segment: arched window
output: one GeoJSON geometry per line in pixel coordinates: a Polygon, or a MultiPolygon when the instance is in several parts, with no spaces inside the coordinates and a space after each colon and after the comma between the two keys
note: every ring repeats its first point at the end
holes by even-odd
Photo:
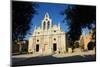
{"type": "Polygon", "coordinates": [[[45,29],[45,25],[46,25],[44,21],[43,25],[43,29],[45,29]]]}
{"type": "Polygon", "coordinates": [[[50,27],[50,22],[48,21],[47,25],[47,29],[51,28],[50,27]]]}

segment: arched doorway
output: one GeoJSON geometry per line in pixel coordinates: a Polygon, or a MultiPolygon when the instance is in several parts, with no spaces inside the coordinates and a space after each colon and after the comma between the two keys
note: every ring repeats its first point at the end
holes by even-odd
{"type": "Polygon", "coordinates": [[[57,44],[55,43],[53,43],[53,51],[55,52],[57,49],[57,44]]]}
{"type": "Polygon", "coordinates": [[[93,42],[89,42],[87,48],[88,46],[88,50],[93,50],[93,49],[95,45],[95,43],[93,42]]]}
{"type": "Polygon", "coordinates": [[[39,52],[39,44],[36,44],[36,52],[39,52]]]}

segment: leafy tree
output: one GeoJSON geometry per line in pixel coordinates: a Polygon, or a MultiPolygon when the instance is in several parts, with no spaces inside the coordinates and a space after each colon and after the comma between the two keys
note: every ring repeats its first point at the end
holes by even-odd
{"type": "Polygon", "coordinates": [[[23,39],[25,34],[26,34],[27,30],[31,29],[30,28],[29,24],[31,20],[31,19],[34,15],[36,13],[36,9],[37,5],[38,4],[30,2],[16,1],[12,1],[12,40],[17,40],[18,38],[22,40],[23,39]]]}
{"type": "Polygon", "coordinates": [[[80,36],[82,32],[81,33],[83,27],[84,28],[88,27],[88,29],[90,29],[94,26],[91,25],[96,25],[96,6],[87,6],[83,5],[85,6],[79,5],[71,5],[69,6],[68,7],[63,13],[65,15],[65,19],[63,20],[67,21],[67,23],[69,26],[69,32],[68,32],[70,40],[72,41],[72,45],[71,43],[72,46],[73,44],[76,40],[79,40],[80,36]]]}
{"type": "Polygon", "coordinates": [[[27,45],[25,46],[24,44],[24,47],[21,43],[21,40],[23,40],[25,35],[26,35],[27,32],[30,28],[30,23],[31,19],[36,13],[36,9],[38,5],[35,3],[30,2],[16,1],[12,1],[12,53],[16,53],[20,52],[21,53],[24,48],[28,46],[27,45]]]}
{"type": "Polygon", "coordinates": [[[79,48],[79,42],[75,41],[77,42],[74,42],[74,48],[79,48]]]}
{"type": "Polygon", "coordinates": [[[96,27],[92,29],[92,39],[96,40],[96,27]]]}

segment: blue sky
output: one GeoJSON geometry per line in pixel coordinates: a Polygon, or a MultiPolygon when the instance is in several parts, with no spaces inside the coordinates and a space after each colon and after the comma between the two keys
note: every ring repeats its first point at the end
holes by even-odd
{"type": "MultiPolygon", "coordinates": [[[[60,24],[60,25],[63,31],[67,32],[68,30],[68,25],[65,23],[63,23],[64,17],[64,15],[61,15],[61,11],[62,12],[69,6],[66,4],[57,4],[51,3],[53,4],[49,3],[38,3],[39,5],[38,9],[37,7],[37,11],[38,15],[37,13],[32,19],[31,22],[30,26],[31,24],[31,29],[29,31],[31,34],[34,30],[35,25],[36,26],[39,27],[41,23],[41,22],[44,18],[46,12],[48,12],[51,19],[52,19],[52,23],[55,24],[61,23],[60,24]]],[[[82,30],[86,32],[83,34],[87,34],[88,33],[88,29],[84,29],[82,30]]],[[[28,37],[30,36],[28,35],[27,35],[28,37]]]]}
{"type": "Polygon", "coordinates": [[[33,24],[32,28],[33,27],[35,26],[33,25],[40,26],[41,22],[44,18],[45,13],[48,12],[50,17],[52,20],[53,24],[57,24],[60,23],[62,28],[64,30],[62,31],[67,31],[67,29],[65,30],[65,25],[66,27],[65,23],[62,23],[62,22],[64,18],[63,14],[62,16],[61,13],[62,12],[67,8],[67,5],[62,4],[58,5],[60,4],[53,4],[47,3],[43,4],[45,3],[40,3],[38,9],[37,8],[38,14],[35,15],[34,18],[33,17],[31,23],[33,23],[33,24]],[[64,27],[62,27],[62,26],[63,26],[64,27]]]}

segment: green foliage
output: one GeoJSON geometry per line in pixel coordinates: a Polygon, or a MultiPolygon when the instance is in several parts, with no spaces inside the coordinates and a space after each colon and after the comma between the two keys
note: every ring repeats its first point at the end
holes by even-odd
{"type": "Polygon", "coordinates": [[[74,42],[74,46],[73,44],[72,49],[79,48],[79,42],[74,42]]]}
{"type": "Polygon", "coordinates": [[[92,39],[96,40],[96,27],[92,29],[92,39]]]}
{"type": "Polygon", "coordinates": [[[70,40],[76,42],[74,41],[79,40],[80,36],[82,32],[81,33],[83,27],[84,28],[88,27],[90,30],[92,27],[91,23],[92,24],[94,24],[95,26],[96,22],[96,6],[89,6],[75,5],[72,5],[68,6],[68,7],[64,12],[63,14],[65,15],[65,19],[64,20],[68,22],[66,22],[69,26],[69,31],[68,32],[70,40]]]}
{"type": "Polygon", "coordinates": [[[19,45],[17,43],[13,42],[12,45],[13,43],[12,48],[12,53],[18,53],[19,51],[19,45]]]}
{"type": "Polygon", "coordinates": [[[26,33],[30,28],[29,23],[30,25],[31,18],[33,17],[36,12],[36,7],[35,9],[36,5],[37,4],[30,2],[26,2],[16,1],[12,1],[12,40],[17,40],[18,38],[23,39],[26,34],[26,33]]]}

